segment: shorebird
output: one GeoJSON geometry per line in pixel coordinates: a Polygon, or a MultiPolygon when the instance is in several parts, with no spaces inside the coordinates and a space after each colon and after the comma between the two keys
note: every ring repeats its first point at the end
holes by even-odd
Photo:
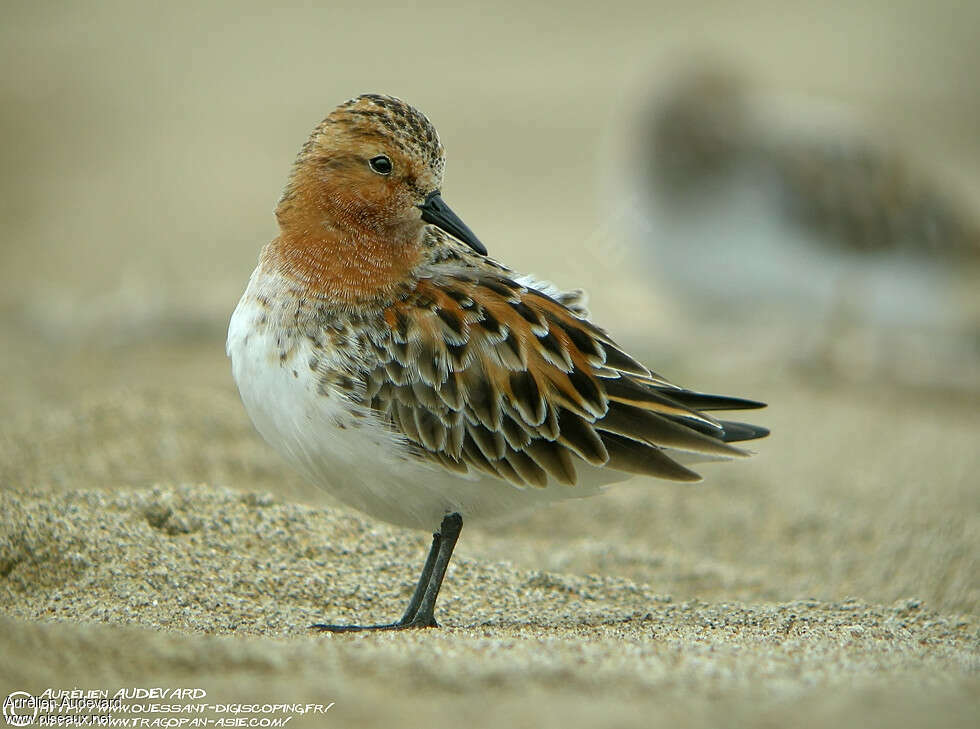
{"type": "Polygon", "coordinates": [[[617,176],[628,189],[645,189],[648,194],[637,222],[645,228],[637,242],[652,249],[665,286],[671,286],[687,307],[770,322],[776,313],[790,313],[797,324],[827,317],[846,303],[846,321],[902,331],[919,328],[931,338],[937,330],[975,331],[955,295],[958,282],[980,267],[980,221],[958,192],[915,157],[915,144],[898,145],[848,105],[803,94],[778,93],[756,85],[733,69],[733,64],[697,63],[662,80],[630,139],[628,164],[633,170],[639,146],[643,179],[617,176]]]}
{"type": "Polygon", "coordinates": [[[281,234],[265,247],[231,320],[226,347],[242,400],[259,433],[308,478],[353,508],[396,525],[429,530],[439,525],[414,592],[401,620],[381,625],[317,625],[318,630],[335,631],[436,627],[434,605],[463,522],[504,518],[544,503],[596,494],[602,486],[639,474],[685,482],[701,478],[676,459],[677,454],[714,459],[748,455],[730,443],[767,435],[765,428],[713,418],[704,411],[763,407],[756,401],[701,393],[675,386],[630,356],[589,318],[582,291],[563,292],[492,260],[478,238],[441,198],[445,152],[434,127],[422,113],[395,97],[368,94],[341,104],[315,129],[298,156],[276,212],[281,234]]]}

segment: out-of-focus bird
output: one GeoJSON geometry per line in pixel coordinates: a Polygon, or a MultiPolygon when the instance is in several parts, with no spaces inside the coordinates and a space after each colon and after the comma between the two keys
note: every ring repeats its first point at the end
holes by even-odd
{"type": "Polygon", "coordinates": [[[643,159],[642,174],[624,183],[644,189],[630,233],[635,243],[651,250],[651,266],[662,273],[659,281],[687,305],[719,320],[740,323],[778,320],[806,331],[820,329],[832,340],[836,333],[828,320],[866,327],[869,332],[920,333],[928,350],[934,334],[948,333],[956,351],[977,352],[979,325],[961,293],[973,279],[980,288],[980,223],[957,196],[842,105],[801,95],[778,94],[758,88],[727,66],[702,64],[676,75],[659,87],[630,141],[631,160],[643,159]]]}

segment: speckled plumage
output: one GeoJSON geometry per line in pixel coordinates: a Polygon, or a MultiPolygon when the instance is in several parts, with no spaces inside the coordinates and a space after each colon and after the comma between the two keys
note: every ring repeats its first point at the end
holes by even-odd
{"type": "Polygon", "coordinates": [[[682,451],[710,458],[746,455],[726,442],[763,436],[765,429],[713,419],[702,410],[761,406],[751,401],[704,395],[674,386],[625,353],[606,332],[590,321],[582,291],[562,292],[478,253],[483,247],[440,200],[444,150],[426,117],[396,98],[367,95],[340,105],[314,132],[300,154],[277,212],[282,234],[267,246],[231,321],[227,347],[244,404],[261,434],[311,479],[353,507],[397,524],[431,529],[449,513],[466,520],[508,517],[545,502],[596,494],[601,486],[637,473],[684,481],[699,478],[671,456],[682,451]],[[390,172],[377,172],[372,161],[382,155],[392,163],[390,172]]]}
{"type": "MultiPolygon", "coordinates": [[[[724,441],[752,432],[718,421],[697,408],[755,407],[756,403],[729,398],[710,398],[675,386],[627,355],[606,332],[590,322],[581,292],[562,293],[479,254],[434,225],[422,225],[414,242],[418,255],[407,276],[353,306],[345,299],[337,300],[293,267],[283,267],[282,238],[266,249],[232,323],[228,344],[239,386],[248,390],[240,364],[261,334],[276,343],[267,365],[288,371],[314,404],[321,398],[354,417],[332,416],[337,438],[354,438],[367,427],[386,433],[400,460],[417,461],[461,478],[495,481],[487,489],[541,488],[564,489],[556,498],[573,496],[582,471],[589,466],[616,471],[600,481],[620,480],[633,472],[680,480],[697,480],[697,475],[668,456],[670,448],[718,458],[745,455],[724,441]]],[[[326,175],[336,168],[320,148],[326,128],[338,127],[401,149],[439,184],[443,168],[443,149],[434,128],[422,114],[395,99],[370,95],[345,103],[316,129],[301,153],[292,180],[302,179],[305,165],[326,164],[326,175]]],[[[426,528],[439,514],[427,513],[420,519],[394,519],[426,528]]],[[[469,511],[448,489],[444,508],[469,511]]],[[[409,511],[413,496],[408,486],[400,496],[409,511]]],[[[319,482],[318,469],[306,463],[300,467],[319,482]]],[[[313,454],[319,450],[314,443],[292,447],[313,454]]],[[[274,444],[280,436],[269,428],[262,433],[274,444]]],[[[297,196],[292,193],[280,207],[292,207],[297,196]]]]}

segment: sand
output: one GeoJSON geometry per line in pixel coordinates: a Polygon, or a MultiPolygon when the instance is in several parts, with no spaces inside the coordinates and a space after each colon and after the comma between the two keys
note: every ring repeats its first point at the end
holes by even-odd
{"type": "Polygon", "coordinates": [[[771,602],[679,601],[627,578],[530,570],[477,557],[465,548],[450,570],[441,605],[442,629],[398,634],[321,635],[307,627],[322,619],[383,621],[394,616],[408,596],[423,541],[342,512],[279,502],[271,495],[202,485],[116,492],[74,491],[58,495],[2,495],[5,530],[0,553],[3,586],[2,653],[19,659],[3,669],[4,685],[38,691],[42,687],[186,686],[204,689],[219,702],[336,702],[330,718],[343,726],[383,726],[409,711],[414,725],[464,722],[480,726],[653,725],[717,726],[720,722],[813,725],[860,716],[867,725],[968,725],[975,715],[980,657],[976,619],[941,615],[916,598],[879,606],[859,600],[771,602]]]}
{"type": "MultiPolygon", "coordinates": [[[[884,351],[875,362],[841,346],[828,361],[802,346],[815,333],[773,318],[737,327],[725,311],[697,317],[652,285],[655,264],[620,239],[631,201],[608,200],[606,149],[643,78],[702,47],[731,54],[763,83],[833,95],[863,106],[885,129],[980,201],[980,107],[975,92],[977,11],[952,2],[941,12],[916,2],[828,3],[800,10],[759,0],[733,14],[718,4],[635,3],[615,12],[589,5],[405,10],[358,7],[286,12],[260,3],[218,3],[161,10],[125,3],[78,9],[11,3],[0,30],[0,128],[5,132],[0,201],[0,692],[148,687],[201,687],[210,703],[334,703],[325,715],[292,713],[288,726],[516,726],[973,727],[980,714],[980,356],[953,363],[930,356],[930,340],[918,341],[919,365],[884,351]],[[445,198],[503,261],[569,286],[588,286],[595,315],[633,352],[678,382],[770,402],[754,419],[774,430],[748,462],[705,465],[700,486],[631,481],[596,499],[562,504],[493,530],[465,527],[438,606],[439,630],[329,636],[308,630],[313,621],[386,621],[399,616],[427,549],[428,535],[391,528],[340,508],[294,474],[256,435],[241,405],[223,352],[224,328],[261,245],[275,233],[272,209],[290,161],[311,127],[338,101],[368,89],[398,93],[432,115],[450,154],[445,198]]],[[[211,710],[209,718],[256,718],[211,710]]]]}

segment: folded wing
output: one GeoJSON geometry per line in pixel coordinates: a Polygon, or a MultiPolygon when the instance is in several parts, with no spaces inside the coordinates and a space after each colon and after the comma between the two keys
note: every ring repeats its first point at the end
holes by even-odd
{"type": "Polygon", "coordinates": [[[586,463],[618,471],[683,481],[700,480],[699,475],[670,458],[669,451],[685,451],[713,458],[748,455],[729,443],[765,436],[769,431],[758,426],[715,419],[705,411],[764,407],[756,401],[700,393],[678,388],[628,355],[602,330],[552,296],[497,272],[481,271],[421,279],[410,294],[385,310],[383,319],[391,335],[377,345],[379,364],[367,374],[366,402],[416,446],[416,454],[462,474],[475,471],[495,476],[519,487],[577,483],[577,464],[586,463]]]}

